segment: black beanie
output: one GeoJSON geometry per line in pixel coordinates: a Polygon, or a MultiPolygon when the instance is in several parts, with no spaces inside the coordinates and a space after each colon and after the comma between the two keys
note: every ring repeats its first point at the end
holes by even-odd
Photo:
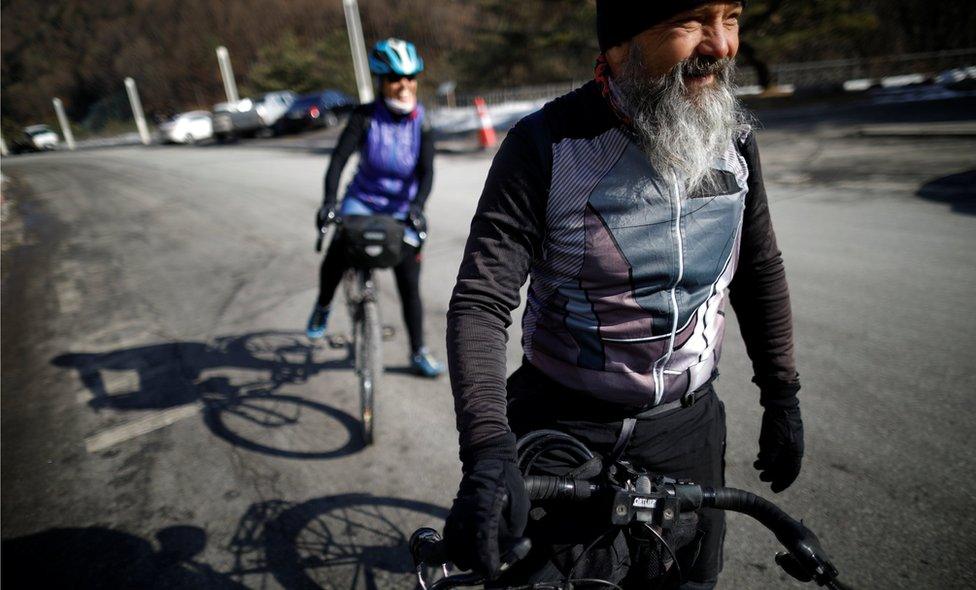
{"type": "Polygon", "coordinates": [[[628,40],[639,33],[677,14],[717,0],[597,0],[597,32],[601,52],[628,40]]]}

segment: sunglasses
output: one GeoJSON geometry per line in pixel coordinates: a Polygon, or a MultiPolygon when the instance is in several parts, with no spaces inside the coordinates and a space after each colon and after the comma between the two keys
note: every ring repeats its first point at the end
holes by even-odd
{"type": "Polygon", "coordinates": [[[395,83],[399,82],[404,79],[408,81],[413,81],[416,79],[416,75],[406,75],[388,74],[384,76],[384,80],[390,83],[395,83]]]}

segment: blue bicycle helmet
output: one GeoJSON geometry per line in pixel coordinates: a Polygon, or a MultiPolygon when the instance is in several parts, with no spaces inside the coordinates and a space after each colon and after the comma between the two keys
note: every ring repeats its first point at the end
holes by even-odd
{"type": "Polygon", "coordinates": [[[371,73],[378,76],[392,74],[406,76],[412,76],[424,71],[424,62],[419,56],[413,43],[395,38],[390,38],[379,42],[375,45],[369,57],[369,64],[371,73]]]}

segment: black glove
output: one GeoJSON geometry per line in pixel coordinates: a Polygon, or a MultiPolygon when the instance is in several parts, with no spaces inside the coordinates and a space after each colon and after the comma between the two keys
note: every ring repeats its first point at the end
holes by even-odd
{"type": "Polygon", "coordinates": [[[803,426],[798,399],[794,397],[763,400],[764,410],[759,441],[759,453],[753,467],[760,470],[760,481],[771,482],[771,491],[778,493],[789,487],[800,473],[804,447],[803,426]]]}
{"type": "Polygon", "coordinates": [[[492,453],[486,458],[478,458],[465,467],[458,493],[446,522],[444,536],[448,549],[448,557],[458,568],[474,571],[494,580],[500,573],[502,552],[523,534],[527,523],[530,504],[522,476],[514,461],[514,448],[508,453],[492,453]]]}
{"type": "Polygon", "coordinates": [[[408,220],[412,228],[419,234],[421,241],[426,240],[427,234],[427,221],[422,209],[419,206],[413,205],[410,208],[408,215],[408,220]]]}
{"type": "Polygon", "coordinates": [[[333,206],[322,205],[318,210],[316,214],[316,227],[319,232],[328,224],[333,222],[337,216],[336,208],[333,206]]]}

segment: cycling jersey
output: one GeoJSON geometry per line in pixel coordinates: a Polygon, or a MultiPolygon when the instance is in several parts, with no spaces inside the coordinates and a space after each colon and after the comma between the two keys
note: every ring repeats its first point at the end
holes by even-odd
{"type": "Polygon", "coordinates": [[[420,105],[409,115],[395,115],[380,101],[357,107],[350,117],[333,153],[325,179],[325,207],[334,206],[337,200],[338,186],[342,171],[350,156],[358,149],[360,156],[357,172],[347,188],[345,197],[352,197],[376,213],[405,217],[411,205],[423,207],[432,187],[434,146],[431,133],[426,126],[424,108],[420,105]]]}
{"type": "Polygon", "coordinates": [[[598,84],[591,82],[522,120],[509,134],[495,159],[475,215],[448,315],[448,346],[462,448],[508,432],[505,401],[505,331],[527,275],[531,277],[523,323],[522,345],[527,361],[555,381],[599,400],[637,410],[676,400],[707,382],[716,370],[724,335],[726,288],[736,310],[757,378],[763,382],[796,382],[788,289],[769,215],[755,141],[749,132],[735,138],[713,163],[711,190],[688,195],[682,179],[659,173],[601,95],[598,84]]]}

